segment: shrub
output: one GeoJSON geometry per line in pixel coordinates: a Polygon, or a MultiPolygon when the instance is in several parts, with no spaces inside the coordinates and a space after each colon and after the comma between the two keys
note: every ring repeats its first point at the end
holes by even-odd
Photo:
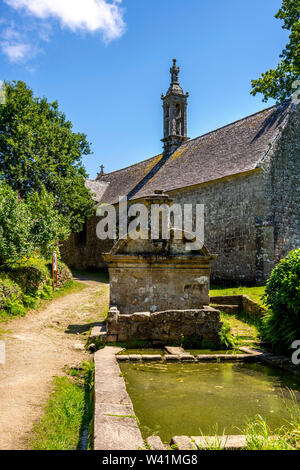
{"type": "Polygon", "coordinates": [[[31,219],[26,205],[22,198],[4,182],[0,180],[0,265],[15,262],[31,253],[33,247],[30,233],[32,225],[31,219]]]}
{"type": "Polygon", "coordinates": [[[11,297],[13,298],[9,298],[4,301],[4,309],[9,315],[14,316],[25,316],[26,314],[26,310],[23,304],[22,305],[22,300],[16,297],[11,297]]]}
{"type": "Polygon", "coordinates": [[[40,297],[43,299],[47,299],[51,298],[53,291],[52,287],[49,285],[45,284],[42,289],[40,293],[40,297]]]}
{"type": "Polygon", "coordinates": [[[58,261],[58,287],[62,287],[63,286],[68,282],[72,280],[72,274],[67,265],[60,261],[58,261]]]}
{"type": "Polygon", "coordinates": [[[5,301],[10,298],[14,297],[15,298],[21,298],[22,293],[20,287],[15,283],[9,279],[5,278],[5,274],[1,274],[0,277],[0,310],[4,308],[5,301]]]}
{"type": "Polygon", "coordinates": [[[31,214],[32,220],[31,234],[34,247],[46,258],[50,256],[55,249],[59,241],[64,241],[69,237],[70,233],[68,220],[55,209],[56,204],[53,194],[47,193],[44,188],[40,193],[34,193],[28,196],[27,200],[27,204],[31,214]]]}
{"type": "Polygon", "coordinates": [[[226,322],[223,322],[223,324],[219,333],[220,342],[222,346],[224,346],[228,349],[234,349],[236,345],[236,341],[234,337],[231,332],[231,327],[230,323],[226,322]]]}
{"type": "Polygon", "coordinates": [[[272,272],[266,286],[264,300],[269,310],[264,319],[264,334],[266,339],[271,342],[276,349],[286,351],[291,348],[292,341],[300,339],[300,248],[290,252],[287,257],[279,262],[272,272]]]}
{"type": "Polygon", "coordinates": [[[37,304],[38,300],[38,296],[32,296],[23,294],[22,297],[22,301],[25,307],[31,309],[35,308],[37,304]]]}
{"type": "Polygon", "coordinates": [[[36,296],[38,292],[46,282],[50,280],[50,274],[48,269],[46,261],[40,258],[36,257],[31,257],[31,258],[22,260],[22,261],[11,266],[7,272],[8,276],[19,285],[25,295],[36,296]]]}

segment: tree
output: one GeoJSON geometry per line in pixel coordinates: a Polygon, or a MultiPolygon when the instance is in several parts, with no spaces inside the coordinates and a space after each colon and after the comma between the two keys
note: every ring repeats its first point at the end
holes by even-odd
{"type": "Polygon", "coordinates": [[[32,243],[42,256],[48,258],[57,247],[58,242],[66,240],[70,234],[68,219],[58,212],[55,207],[55,201],[54,196],[43,189],[40,194],[36,193],[30,194],[27,200],[28,209],[31,215],[32,221],[31,233],[32,237],[32,243]]]}
{"type": "Polygon", "coordinates": [[[32,223],[31,216],[25,203],[21,196],[14,191],[4,182],[0,180],[0,265],[18,261],[22,258],[31,254],[33,247],[31,236],[32,223]]]}
{"type": "Polygon", "coordinates": [[[283,0],[282,7],[274,17],[284,21],[282,28],[290,31],[289,42],[286,47],[282,52],[280,56],[281,60],[276,69],[271,69],[264,73],[257,80],[252,80],[252,89],[251,94],[255,96],[258,93],[262,93],[264,97],[262,101],[266,102],[270,97],[280,102],[290,98],[295,91],[296,83],[293,88],[294,82],[300,78],[300,0],[283,0]]]}
{"type": "Polygon", "coordinates": [[[300,339],[300,248],[290,252],[287,257],[281,260],[273,270],[266,286],[265,296],[265,303],[270,310],[264,319],[265,337],[269,341],[279,350],[288,351],[291,347],[293,341],[300,339]]]}
{"type": "Polygon", "coordinates": [[[27,199],[29,195],[36,192],[40,193],[44,189],[53,195],[56,208],[64,217],[68,218],[72,231],[80,231],[85,217],[92,214],[93,204],[89,191],[86,189],[84,180],[87,175],[82,164],[82,156],[91,154],[90,147],[84,134],[73,132],[71,123],[59,109],[57,102],[49,103],[46,98],[33,97],[33,92],[23,81],[6,82],[6,103],[0,106],[0,172],[9,183],[12,188],[20,193],[21,197],[27,199]]]}

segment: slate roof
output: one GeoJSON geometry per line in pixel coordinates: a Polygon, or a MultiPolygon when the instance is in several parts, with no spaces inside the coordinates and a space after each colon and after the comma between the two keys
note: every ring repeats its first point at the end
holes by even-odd
{"type": "Polygon", "coordinates": [[[96,184],[108,183],[107,189],[101,195],[101,201],[112,204],[118,202],[119,195],[127,195],[129,199],[135,199],[151,194],[157,189],[162,190],[166,192],[207,182],[255,169],[279,134],[280,128],[285,124],[291,103],[287,102],[271,107],[182,144],[170,157],[160,155],[118,171],[106,174],[99,179],[96,184]]]}

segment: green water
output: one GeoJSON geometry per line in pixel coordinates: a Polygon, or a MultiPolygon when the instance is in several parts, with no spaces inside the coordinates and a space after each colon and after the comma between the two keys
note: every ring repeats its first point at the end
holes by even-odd
{"type": "Polygon", "coordinates": [[[259,414],[265,418],[273,431],[287,422],[288,414],[284,403],[291,404],[290,395],[286,387],[294,390],[298,401],[300,402],[300,381],[289,374],[260,364],[235,364],[231,363],[209,364],[135,364],[125,363],[120,365],[136,414],[140,421],[141,430],[144,438],[157,433],[165,443],[169,443],[172,437],[176,435],[187,435],[191,436],[215,434],[216,425],[219,434],[239,434],[243,433],[247,419],[259,414]]]}

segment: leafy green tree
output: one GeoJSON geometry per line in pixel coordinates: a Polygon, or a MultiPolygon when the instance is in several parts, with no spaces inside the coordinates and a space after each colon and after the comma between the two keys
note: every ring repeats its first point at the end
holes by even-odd
{"type": "Polygon", "coordinates": [[[290,31],[289,42],[286,47],[282,52],[280,56],[281,60],[276,69],[271,69],[266,72],[259,78],[252,81],[252,89],[251,94],[255,95],[258,93],[262,93],[264,97],[262,101],[266,102],[269,98],[273,98],[279,102],[287,99],[296,91],[293,87],[293,83],[300,78],[300,0],[283,0],[282,6],[275,17],[284,21],[282,28],[290,31]]]}
{"type": "Polygon", "coordinates": [[[33,97],[33,91],[23,82],[6,82],[6,105],[0,105],[0,172],[9,183],[11,187],[19,192],[23,198],[27,199],[29,194],[43,191],[43,187],[54,196],[57,210],[65,217],[69,219],[70,226],[72,231],[79,231],[86,216],[92,213],[93,204],[89,191],[85,188],[84,180],[87,175],[82,164],[82,156],[90,154],[90,147],[84,134],[73,132],[71,123],[59,109],[57,102],[50,103],[44,98],[33,97]]]}
{"type": "Polygon", "coordinates": [[[27,205],[31,215],[32,221],[31,233],[32,235],[32,242],[34,246],[39,252],[43,256],[47,258],[55,249],[58,243],[67,239],[70,234],[69,224],[69,220],[57,211],[55,204],[55,200],[54,196],[43,189],[40,194],[36,193],[30,194],[27,200],[27,205]]]}
{"type": "Polygon", "coordinates": [[[28,208],[21,196],[14,191],[4,182],[0,180],[0,265],[7,263],[12,263],[18,261],[25,256],[29,256],[33,249],[33,245],[31,237],[32,221],[28,208]]]}
{"type": "Polygon", "coordinates": [[[287,257],[281,260],[272,272],[266,286],[265,296],[265,303],[270,310],[264,319],[265,338],[271,342],[276,349],[286,351],[290,349],[293,341],[300,339],[300,248],[290,252],[287,257]]]}

